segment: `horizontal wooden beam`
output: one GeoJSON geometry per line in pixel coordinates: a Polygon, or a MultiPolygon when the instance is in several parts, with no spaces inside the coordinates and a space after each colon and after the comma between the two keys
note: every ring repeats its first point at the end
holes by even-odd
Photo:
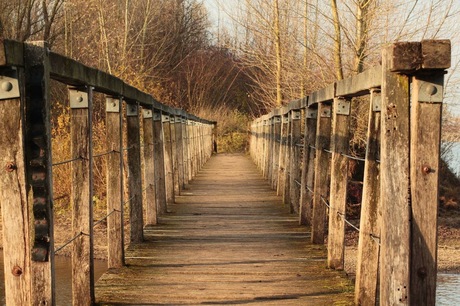
{"type": "MultiPolygon", "coordinates": [[[[170,107],[159,102],[150,94],[143,92],[112,75],[100,70],[85,65],[77,61],[56,53],[48,51],[50,62],[50,75],[52,79],[59,81],[70,86],[80,87],[81,86],[89,86],[94,87],[94,91],[117,97],[121,97],[129,103],[134,101],[144,107],[150,107],[168,114],[185,117],[190,120],[208,124],[216,124],[216,122],[206,120],[187,113],[183,110],[170,107]]],[[[24,43],[8,40],[0,40],[0,66],[11,66],[24,67],[24,43]]],[[[42,48],[37,45],[36,48],[42,48]]]]}
{"type": "Polygon", "coordinates": [[[382,69],[380,65],[363,72],[352,77],[347,78],[343,80],[337,81],[336,94],[339,97],[355,97],[364,95],[369,93],[369,89],[375,88],[379,88],[381,86],[382,78],[382,69]]]}
{"type": "Polygon", "coordinates": [[[322,102],[332,101],[334,99],[335,95],[335,89],[336,83],[333,83],[315,92],[311,93],[309,97],[308,106],[322,102]]]}

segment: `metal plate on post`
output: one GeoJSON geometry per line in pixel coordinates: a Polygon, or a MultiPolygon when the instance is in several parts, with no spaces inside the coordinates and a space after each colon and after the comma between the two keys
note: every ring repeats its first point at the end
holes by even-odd
{"type": "Polygon", "coordinates": [[[292,111],[291,119],[294,120],[300,120],[301,118],[301,112],[296,110],[297,111],[292,111]]]}
{"type": "Polygon", "coordinates": [[[162,121],[163,123],[168,122],[170,122],[170,118],[169,115],[162,114],[161,117],[162,115],[162,121]]]}
{"type": "Polygon", "coordinates": [[[153,118],[153,111],[150,109],[144,109],[142,110],[143,118],[146,119],[153,118]]]}
{"type": "Polygon", "coordinates": [[[115,113],[119,113],[120,111],[120,99],[111,97],[107,97],[106,100],[106,112],[115,113]]]}
{"type": "Polygon", "coordinates": [[[74,89],[70,88],[69,91],[69,96],[70,108],[76,109],[81,108],[88,108],[89,105],[88,100],[88,93],[85,91],[81,91],[77,89],[74,89]]]}
{"type": "Polygon", "coordinates": [[[11,77],[7,76],[1,76],[0,74],[0,100],[12,99],[19,98],[20,96],[19,86],[18,79],[16,78],[11,77]]]}
{"type": "Polygon", "coordinates": [[[380,112],[381,110],[382,99],[380,93],[374,93],[373,99],[372,104],[373,102],[372,108],[374,112],[380,112]]]}
{"type": "Polygon", "coordinates": [[[277,116],[272,119],[274,119],[274,123],[281,123],[281,117],[279,116],[277,116]]]}
{"type": "Polygon", "coordinates": [[[322,107],[322,110],[320,116],[322,118],[330,118],[331,116],[331,107],[330,105],[326,105],[322,107]]]}
{"type": "Polygon", "coordinates": [[[138,116],[138,105],[134,104],[127,104],[127,110],[126,108],[127,116],[129,117],[138,116]]]}
{"type": "Polygon", "coordinates": [[[418,101],[420,102],[433,103],[442,103],[443,101],[443,84],[442,82],[438,82],[438,80],[434,80],[433,82],[429,81],[420,81],[419,84],[420,84],[418,90],[418,101]]]}
{"type": "Polygon", "coordinates": [[[335,110],[336,114],[343,115],[350,115],[350,107],[351,101],[343,98],[338,98],[337,109],[335,110]]]}
{"type": "Polygon", "coordinates": [[[306,111],[306,118],[309,119],[316,119],[317,117],[317,109],[313,109],[307,108],[306,111]]]}
{"type": "Polygon", "coordinates": [[[153,120],[156,121],[160,121],[162,120],[162,116],[160,112],[154,112],[153,116],[153,120]]]}

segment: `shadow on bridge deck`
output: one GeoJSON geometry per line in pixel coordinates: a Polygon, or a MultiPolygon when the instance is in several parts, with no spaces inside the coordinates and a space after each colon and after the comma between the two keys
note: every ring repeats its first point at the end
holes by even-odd
{"type": "Polygon", "coordinates": [[[297,305],[352,305],[353,296],[352,285],[341,272],[325,269],[326,251],[324,247],[311,244],[308,229],[298,225],[297,217],[289,214],[289,207],[283,207],[281,200],[263,179],[249,158],[243,155],[217,155],[212,158],[198,175],[176,200],[176,204],[169,206],[169,213],[161,217],[159,226],[145,228],[145,243],[131,245],[126,254],[126,266],[121,269],[110,271],[101,277],[96,286],[96,300],[101,305],[163,305],[196,304],[209,305],[232,304],[297,305]]]}

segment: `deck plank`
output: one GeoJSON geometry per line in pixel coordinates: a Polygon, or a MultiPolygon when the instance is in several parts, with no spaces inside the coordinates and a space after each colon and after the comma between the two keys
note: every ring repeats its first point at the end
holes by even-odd
{"type": "Polygon", "coordinates": [[[169,212],[159,218],[159,225],[144,228],[145,243],[131,245],[126,254],[126,267],[109,271],[100,278],[96,286],[96,300],[101,305],[221,305],[225,304],[280,305],[352,305],[353,286],[343,273],[326,269],[326,251],[324,247],[310,244],[310,231],[298,225],[297,216],[289,214],[289,207],[284,207],[281,200],[263,179],[251,161],[245,155],[217,155],[211,159],[183,193],[176,198],[176,204],[169,207],[169,212]]]}

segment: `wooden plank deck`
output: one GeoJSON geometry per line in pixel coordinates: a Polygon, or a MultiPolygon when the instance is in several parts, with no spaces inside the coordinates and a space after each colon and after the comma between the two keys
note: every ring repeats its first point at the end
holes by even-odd
{"type": "Polygon", "coordinates": [[[301,305],[353,305],[353,286],[343,273],[326,269],[326,251],[324,247],[310,244],[310,234],[305,227],[299,227],[297,216],[289,215],[289,207],[283,207],[281,200],[269,187],[249,158],[243,155],[217,155],[211,159],[183,193],[175,199],[177,204],[170,206],[168,214],[161,217],[158,226],[144,228],[146,242],[129,246],[127,253],[126,266],[118,270],[109,271],[100,278],[96,286],[96,298],[99,305],[219,305],[226,304],[301,305]]]}

